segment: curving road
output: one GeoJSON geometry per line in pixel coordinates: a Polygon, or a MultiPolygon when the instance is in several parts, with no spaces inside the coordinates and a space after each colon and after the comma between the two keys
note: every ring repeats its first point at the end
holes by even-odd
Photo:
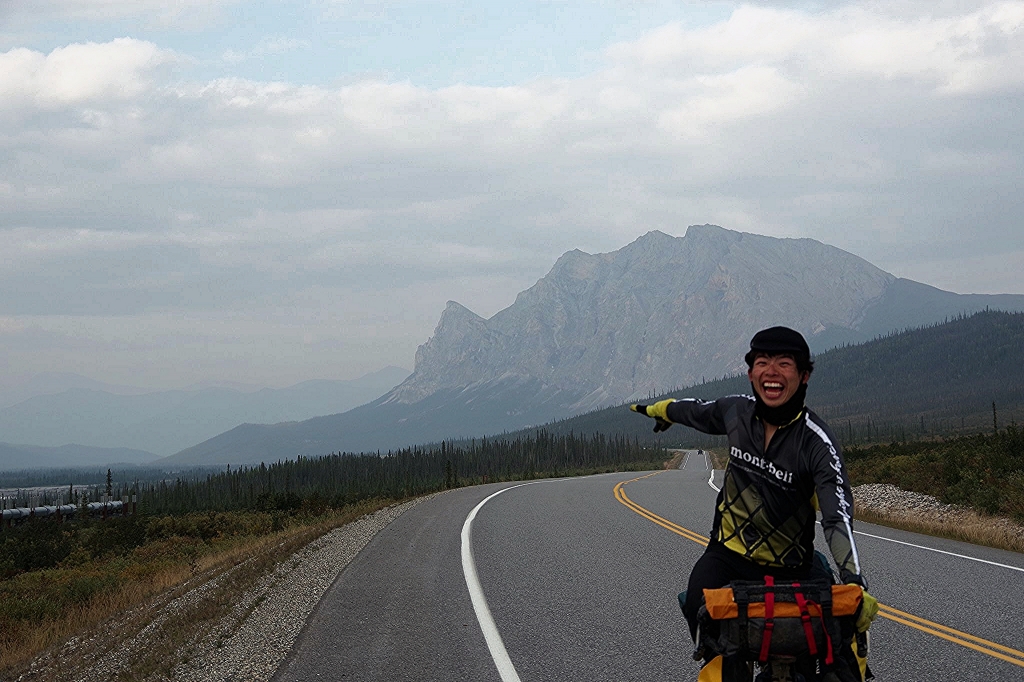
{"type": "MultiPolygon", "coordinates": [[[[695,680],[697,669],[676,599],[710,527],[715,496],[705,458],[692,452],[680,470],[538,481],[523,485],[497,484],[455,490],[418,505],[384,529],[344,571],[320,603],[275,680],[485,681],[695,680]],[[491,640],[485,639],[464,571],[462,532],[470,513],[484,500],[471,524],[469,563],[481,585],[479,599],[494,618],[491,640]]],[[[1024,680],[1024,563],[1024,556],[858,523],[857,543],[875,595],[886,606],[872,630],[872,667],[879,680],[1024,680]]]]}

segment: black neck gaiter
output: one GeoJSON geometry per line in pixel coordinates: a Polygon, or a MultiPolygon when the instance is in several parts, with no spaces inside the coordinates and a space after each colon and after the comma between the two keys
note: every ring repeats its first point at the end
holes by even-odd
{"type": "Polygon", "coordinates": [[[765,422],[777,426],[786,426],[796,419],[803,408],[807,389],[807,383],[801,383],[800,387],[789,401],[779,407],[771,407],[765,404],[755,389],[754,393],[756,401],[755,410],[756,416],[765,422]]]}

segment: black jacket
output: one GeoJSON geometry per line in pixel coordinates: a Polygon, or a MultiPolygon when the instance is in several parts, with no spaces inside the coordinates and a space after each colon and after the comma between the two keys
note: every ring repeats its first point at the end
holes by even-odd
{"type": "Polygon", "coordinates": [[[826,424],[806,407],[794,421],[775,432],[766,451],[764,447],[764,425],[755,415],[755,399],[749,396],[729,396],[711,402],[689,399],[677,401],[667,406],[668,420],[711,434],[728,435],[730,458],[716,506],[712,535],[713,540],[757,563],[774,568],[807,568],[812,561],[817,503],[820,507],[824,534],[844,582],[862,573],[852,530],[852,494],[840,449],[826,424]]]}

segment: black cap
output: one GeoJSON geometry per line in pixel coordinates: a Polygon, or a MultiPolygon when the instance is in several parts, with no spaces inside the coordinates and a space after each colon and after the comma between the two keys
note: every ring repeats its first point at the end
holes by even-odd
{"type": "Polygon", "coordinates": [[[798,359],[810,359],[810,350],[805,338],[798,332],[787,327],[777,326],[758,331],[750,341],[750,349],[745,358],[749,367],[753,365],[753,360],[757,353],[764,353],[772,355],[791,354],[798,359]]]}

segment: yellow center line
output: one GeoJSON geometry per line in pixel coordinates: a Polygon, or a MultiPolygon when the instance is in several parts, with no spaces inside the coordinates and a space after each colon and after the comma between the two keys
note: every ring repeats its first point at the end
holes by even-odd
{"type": "Polygon", "coordinates": [[[657,472],[617,484],[614,489],[615,495],[618,501],[640,515],[662,527],[703,546],[707,546],[709,538],[678,525],[640,506],[629,499],[624,490],[624,486],[628,483],[652,476],[663,472],[657,472]]]}
{"type": "MultiPolygon", "coordinates": [[[[1024,667],[1024,652],[980,638],[902,611],[883,604],[879,604],[879,615],[892,621],[903,624],[921,631],[1013,664],[1024,667]]],[[[633,502],[625,493],[625,486],[630,483],[664,473],[660,471],[619,483],[614,487],[614,495],[619,502],[636,513],[658,525],[700,545],[707,546],[709,538],[678,525],[633,502]]]]}
{"type": "Polygon", "coordinates": [[[903,613],[880,604],[879,615],[891,620],[908,626],[943,639],[1022,667],[1024,667],[1024,653],[935,623],[907,614],[912,620],[898,616],[890,612],[903,613]],[[934,626],[928,627],[913,621],[920,621],[934,626]],[[994,649],[1011,652],[1009,656],[994,649]]]}

